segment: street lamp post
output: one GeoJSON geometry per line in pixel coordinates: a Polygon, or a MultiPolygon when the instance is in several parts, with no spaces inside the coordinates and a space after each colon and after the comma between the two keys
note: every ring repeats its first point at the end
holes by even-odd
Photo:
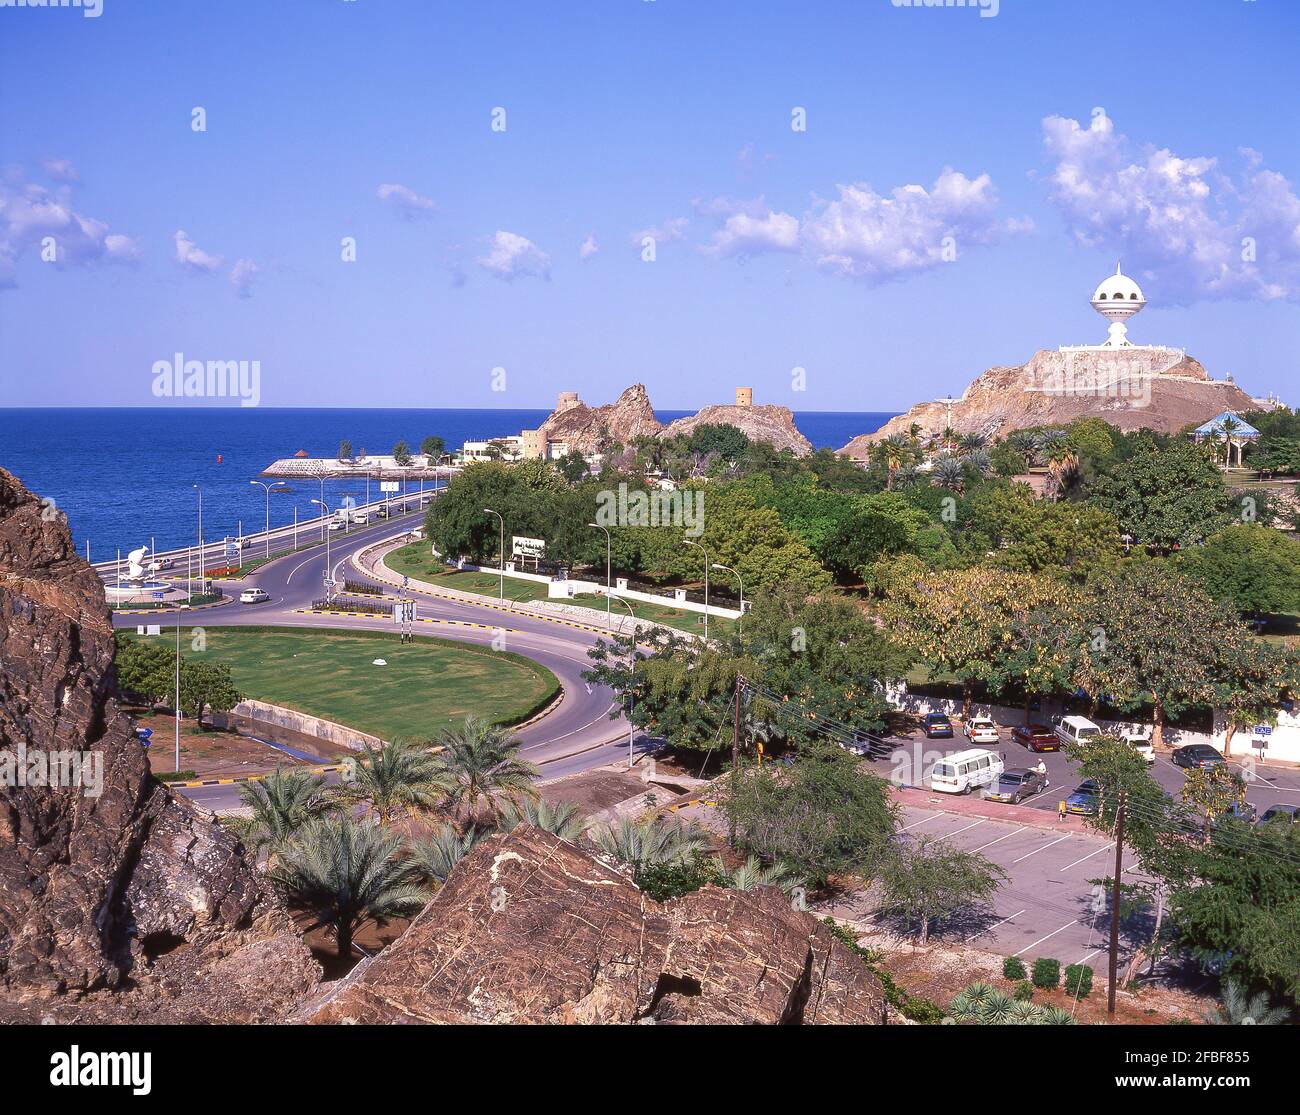
{"type": "Polygon", "coordinates": [[[740,602],[740,616],[738,620],[739,631],[743,636],[744,594],[744,588],[743,579],[737,570],[720,563],[713,563],[711,568],[732,573],[736,578],[739,584],[740,602]]]}
{"type": "Polygon", "coordinates": [[[328,507],[325,501],[324,488],[323,484],[324,480],[323,476],[318,478],[320,486],[320,501],[312,500],[313,503],[318,503],[322,507],[321,526],[321,539],[328,544],[326,527],[327,525],[326,520],[328,513],[328,507]]]}
{"type": "Polygon", "coordinates": [[[709,613],[709,576],[710,560],[707,548],[701,544],[686,538],[684,540],[686,545],[699,548],[703,551],[705,564],[704,572],[705,576],[705,589],[704,604],[705,608],[704,619],[704,638],[706,645],[708,641],[709,613]]]}
{"type": "Polygon", "coordinates": [[[181,713],[180,686],[180,644],[181,612],[188,610],[188,605],[180,604],[177,613],[176,636],[175,671],[175,693],[174,706],[175,728],[175,771],[180,771],[180,735],[181,713]]]}
{"type": "Polygon", "coordinates": [[[271,485],[261,481],[251,480],[250,485],[263,487],[265,494],[265,556],[269,561],[270,555],[269,501],[269,497],[271,490],[271,485]]]}
{"type": "Polygon", "coordinates": [[[484,512],[498,517],[500,524],[500,542],[499,559],[500,579],[499,598],[501,602],[504,602],[504,519],[502,514],[489,508],[484,508],[484,512]]]}
{"type": "MultiPolygon", "coordinates": [[[[197,483],[192,486],[198,492],[198,548],[200,591],[202,591],[204,578],[204,551],[202,517],[202,510],[203,506],[201,486],[197,483]]],[[[193,588],[191,584],[190,590],[192,596],[193,588]]]]}
{"type": "Polygon", "coordinates": [[[611,536],[608,528],[596,523],[588,523],[589,527],[602,530],[606,534],[607,546],[607,571],[606,586],[607,608],[607,631],[611,630],[612,624],[610,599],[612,590],[611,571],[611,536]]]}
{"type": "Polygon", "coordinates": [[[637,631],[635,614],[630,603],[621,597],[620,601],[628,610],[631,621],[632,641],[628,693],[629,751],[629,769],[633,769],[634,763],[633,740],[634,734],[634,725],[632,721],[632,714],[634,698],[633,693],[633,685],[637,655],[637,631]]]}
{"type": "MultiPolygon", "coordinates": [[[[325,574],[323,580],[327,582],[330,578],[330,553],[328,532],[325,532],[325,543],[326,551],[325,574]]],[[[322,507],[322,522],[324,522],[324,517],[328,512],[328,506],[321,500],[312,499],[311,502],[322,507]]],[[[327,602],[331,596],[329,584],[324,584],[327,602]]]]}

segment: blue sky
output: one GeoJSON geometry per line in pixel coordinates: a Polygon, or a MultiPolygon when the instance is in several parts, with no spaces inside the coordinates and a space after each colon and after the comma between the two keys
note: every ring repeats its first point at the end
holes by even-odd
{"type": "Polygon", "coordinates": [[[432,0],[103,0],[103,10],[0,8],[0,405],[176,405],[150,394],[155,360],[259,359],[263,406],[545,407],[562,388],[599,403],[639,380],[664,410],[729,400],[736,383],[796,410],[895,410],[963,386],[988,365],[1023,363],[1037,348],[1105,339],[1086,298],[1119,257],[1144,286],[1150,306],[1129,326],[1134,342],[1178,345],[1254,392],[1294,393],[1300,367],[1300,79],[1294,62],[1300,7],[1291,0],[1001,0],[992,19],[973,9],[896,8],[890,0],[800,3],[662,0],[443,3],[432,0]],[[643,261],[641,234],[656,234],[656,260],[643,261]],[[357,262],[340,260],[342,238],[356,238],[357,262]],[[794,367],[806,369],[806,391],[791,390],[794,367]],[[806,109],[807,131],[791,129],[794,108],[806,109]],[[194,107],[206,110],[206,132],[191,129],[194,107]],[[53,236],[55,263],[41,260],[43,237],[53,236]],[[505,131],[491,129],[496,106],[506,109],[505,131]]]}

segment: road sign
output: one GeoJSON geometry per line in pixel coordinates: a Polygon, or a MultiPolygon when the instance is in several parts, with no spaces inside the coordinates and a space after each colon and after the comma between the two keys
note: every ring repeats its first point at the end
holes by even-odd
{"type": "Polygon", "coordinates": [[[328,590],[336,587],[336,581],[327,575],[323,579],[324,587],[328,590]]]}
{"type": "Polygon", "coordinates": [[[400,483],[397,481],[380,481],[379,490],[383,493],[394,493],[400,491],[400,483]]]}
{"type": "Polygon", "coordinates": [[[1253,731],[1256,736],[1271,736],[1273,732],[1273,726],[1266,724],[1255,725],[1253,731]]]}
{"type": "Polygon", "coordinates": [[[148,727],[143,727],[135,729],[139,738],[146,741],[151,739],[153,734],[153,729],[148,727]]]}
{"type": "Polygon", "coordinates": [[[396,623],[408,623],[414,621],[417,617],[417,605],[416,601],[401,601],[393,604],[393,618],[396,623]]]}
{"type": "Polygon", "coordinates": [[[402,584],[404,588],[409,586],[409,576],[404,575],[402,580],[402,584]]]}
{"type": "Polygon", "coordinates": [[[545,550],[545,540],[522,536],[512,536],[512,554],[517,557],[528,557],[536,559],[544,556],[545,550]]]}

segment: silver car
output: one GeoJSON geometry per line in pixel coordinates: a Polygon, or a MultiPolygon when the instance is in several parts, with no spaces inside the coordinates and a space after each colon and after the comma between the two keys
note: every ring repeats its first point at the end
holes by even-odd
{"type": "Polygon", "coordinates": [[[1011,804],[1017,804],[1047,789],[1048,781],[1045,775],[1036,770],[1028,768],[1011,768],[1003,771],[996,782],[990,785],[985,792],[986,799],[1011,804]]]}

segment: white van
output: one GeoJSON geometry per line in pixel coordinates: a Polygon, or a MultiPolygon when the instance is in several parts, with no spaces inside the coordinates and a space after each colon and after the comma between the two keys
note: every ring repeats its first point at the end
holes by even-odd
{"type": "Polygon", "coordinates": [[[361,510],[354,510],[351,515],[351,520],[354,525],[366,525],[370,522],[368,512],[361,510]]]}
{"type": "Polygon", "coordinates": [[[941,758],[932,767],[930,775],[930,789],[937,792],[964,794],[977,787],[995,783],[1000,777],[1004,769],[1003,759],[997,752],[976,748],[962,751],[941,758]]]}
{"type": "Polygon", "coordinates": [[[1103,734],[1102,729],[1093,722],[1083,716],[1064,716],[1056,725],[1055,730],[1063,744],[1078,743],[1103,734]]]}

